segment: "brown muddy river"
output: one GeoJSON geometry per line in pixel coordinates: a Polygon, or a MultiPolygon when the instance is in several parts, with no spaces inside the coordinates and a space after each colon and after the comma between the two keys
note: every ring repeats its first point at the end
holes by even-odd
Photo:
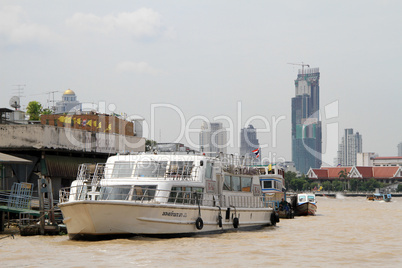
{"type": "MultiPolygon", "coordinates": [[[[292,219],[282,219],[276,227],[268,227],[259,231],[227,233],[223,234],[186,238],[160,239],[139,237],[95,242],[72,241],[66,236],[45,236],[23,237],[17,235],[13,240],[10,236],[0,240],[0,267],[130,267],[276,267],[402,267],[402,198],[394,198],[391,203],[367,201],[362,197],[333,198],[318,197],[318,205],[317,216],[299,217],[292,219]]],[[[3,233],[0,238],[5,237],[3,233]]]]}

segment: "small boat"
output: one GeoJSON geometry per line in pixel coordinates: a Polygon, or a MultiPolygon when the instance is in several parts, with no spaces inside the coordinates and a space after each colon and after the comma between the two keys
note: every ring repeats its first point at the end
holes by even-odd
{"type": "Polygon", "coordinates": [[[294,211],[290,203],[285,200],[287,200],[284,175],[285,173],[283,168],[279,168],[275,165],[259,165],[254,167],[258,169],[260,176],[260,180],[262,191],[266,196],[275,202],[275,209],[277,212],[279,218],[294,218],[294,211]]]}
{"type": "Polygon", "coordinates": [[[97,164],[96,167],[84,164],[80,166],[77,178],[70,187],[61,190],[59,208],[61,209],[70,239],[84,239],[95,240],[136,235],[160,237],[181,237],[201,234],[220,233],[228,231],[257,229],[267,226],[276,225],[277,220],[273,202],[262,194],[258,171],[253,168],[236,165],[222,157],[209,157],[204,155],[154,154],[110,156],[105,164],[97,164]]]}
{"type": "Polygon", "coordinates": [[[298,194],[293,197],[292,198],[292,205],[295,209],[295,216],[302,216],[315,215],[317,210],[316,199],[315,194],[310,193],[308,194],[304,193],[302,194],[298,194]]]}
{"type": "Polygon", "coordinates": [[[392,198],[392,195],[390,194],[376,193],[374,194],[369,195],[365,198],[367,198],[367,200],[372,201],[379,201],[390,202],[392,198]]]}

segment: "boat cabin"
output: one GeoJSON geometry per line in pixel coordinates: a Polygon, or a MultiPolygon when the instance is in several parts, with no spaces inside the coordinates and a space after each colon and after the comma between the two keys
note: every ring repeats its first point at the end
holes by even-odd
{"type": "MultiPolygon", "coordinates": [[[[231,165],[223,165],[219,159],[200,155],[186,155],[140,154],[138,155],[118,155],[109,157],[107,163],[91,169],[84,165],[80,168],[78,179],[71,186],[78,186],[71,190],[70,201],[81,199],[88,195],[94,200],[122,200],[148,202],[190,204],[200,203],[221,206],[229,203],[234,206],[244,206],[254,198],[262,195],[258,172],[252,168],[238,168],[231,165]]],[[[281,180],[273,180],[272,186],[282,188],[281,180]]]]}
{"type": "Polygon", "coordinates": [[[313,194],[298,194],[297,197],[297,203],[304,203],[308,202],[310,203],[314,203],[316,202],[315,197],[315,195],[313,194]]]}

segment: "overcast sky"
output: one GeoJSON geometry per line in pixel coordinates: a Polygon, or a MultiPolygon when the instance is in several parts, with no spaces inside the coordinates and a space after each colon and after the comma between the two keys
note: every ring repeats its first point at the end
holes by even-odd
{"type": "MultiPolygon", "coordinates": [[[[148,134],[160,142],[173,142],[180,138],[182,121],[195,132],[201,125],[200,118],[214,119],[237,131],[249,121],[258,129],[269,123],[269,130],[258,134],[261,143],[268,145],[262,150],[264,158],[271,156],[291,160],[291,99],[295,93],[294,84],[299,66],[287,63],[304,63],[320,68],[320,109],[332,104],[338,107],[329,120],[322,114],[324,148],[332,148],[328,160],[334,157],[337,144],[334,133],[326,133],[326,125],[332,124],[331,132],[338,127],[340,139],[344,128],[352,128],[363,136],[363,152],[377,152],[380,156],[397,155],[397,144],[402,141],[401,107],[402,87],[402,1],[371,1],[367,0],[343,1],[149,1],[11,1],[1,0],[0,5],[0,107],[9,107],[9,99],[17,93],[18,85],[24,85],[21,101],[24,107],[32,100],[39,100],[45,108],[54,97],[46,92],[59,91],[53,94],[56,101],[61,100],[62,92],[69,88],[76,92],[79,101],[86,103],[103,103],[114,112],[143,117],[153,132],[148,134]],[[155,120],[151,125],[152,113],[155,120]]],[[[181,141],[186,144],[198,144],[198,134],[192,133],[189,140],[184,137],[181,141]]],[[[237,152],[238,133],[234,133],[234,146],[229,152],[237,152]]]]}

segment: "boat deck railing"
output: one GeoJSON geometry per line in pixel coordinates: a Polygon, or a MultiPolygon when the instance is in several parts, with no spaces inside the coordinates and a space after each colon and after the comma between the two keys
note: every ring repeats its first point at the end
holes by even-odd
{"type": "Polygon", "coordinates": [[[147,161],[138,161],[136,162],[118,162],[111,164],[107,163],[89,164],[85,163],[80,165],[78,171],[77,180],[81,180],[87,182],[91,182],[94,186],[102,179],[146,178],[149,178],[159,180],[169,180],[192,181],[199,181],[201,180],[199,176],[200,172],[200,166],[184,165],[168,165],[166,161],[155,162],[147,161]]]}
{"type": "Polygon", "coordinates": [[[274,202],[268,198],[261,196],[231,196],[208,194],[196,191],[168,190],[162,190],[156,189],[156,186],[151,186],[149,187],[141,185],[123,186],[104,186],[95,188],[95,187],[88,185],[81,185],[81,186],[62,188],[59,195],[59,203],[65,203],[71,201],[83,200],[100,201],[123,201],[141,203],[160,203],[181,204],[199,206],[212,206],[246,208],[258,208],[269,207],[274,208],[274,202]]]}

